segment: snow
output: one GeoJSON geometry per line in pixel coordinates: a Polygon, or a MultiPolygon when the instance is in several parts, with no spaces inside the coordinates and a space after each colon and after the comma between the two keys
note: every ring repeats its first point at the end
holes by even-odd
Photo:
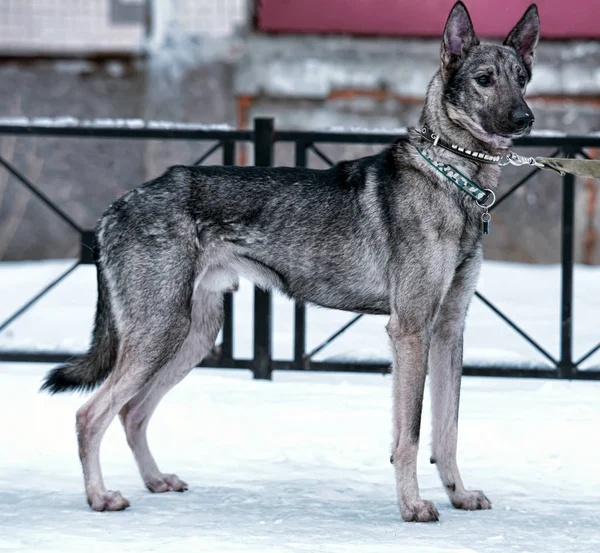
{"type": "MultiPolygon", "coordinates": [[[[49,117],[39,117],[31,118],[23,116],[15,117],[0,117],[0,126],[25,127],[104,129],[108,128],[127,129],[172,130],[199,131],[235,131],[235,127],[225,123],[211,124],[205,124],[193,122],[181,122],[145,120],[137,118],[109,118],[79,119],[71,116],[49,117]]],[[[316,132],[353,133],[390,135],[390,137],[405,135],[408,127],[372,127],[332,125],[321,128],[316,128],[316,132]]],[[[531,137],[559,137],[566,136],[565,132],[549,129],[542,129],[531,132],[531,137]]],[[[598,136],[597,131],[577,136],[592,138],[598,136]]]]}
{"type": "Polygon", "coordinates": [[[224,131],[235,130],[235,128],[225,123],[207,125],[209,124],[163,121],[147,121],[137,118],[111,118],[79,119],[71,116],[49,117],[40,117],[30,118],[23,116],[16,117],[0,117],[0,125],[4,126],[27,127],[62,128],[68,127],[95,128],[101,129],[108,128],[145,129],[190,130],[224,131]]]}
{"type": "MultiPolygon", "coordinates": [[[[535,130],[531,132],[529,136],[534,137],[564,137],[568,134],[562,131],[547,129],[541,129],[539,130],[535,130]]],[[[583,136],[590,136],[594,133],[589,133],[583,136]]]]}
{"type": "MultiPolygon", "coordinates": [[[[390,137],[404,135],[408,132],[408,127],[391,127],[387,128],[381,127],[369,127],[353,126],[331,125],[324,129],[325,132],[340,133],[350,133],[373,134],[389,134],[390,137]]],[[[320,132],[317,128],[315,132],[320,132]]]]}
{"type": "Polygon", "coordinates": [[[424,525],[402,523],[396,503],[393,473],[389,463],[391,383],[390,376],[275,373],[274,382],[252,381],[248,372],[196,370],[164,399],[149,428],[150,442],[162,470],[175,472],[190,484],[190,492],[153,495],[144,489],[118,422],[112,424],[103,443],[102,458],[105,480],[109,489],[120,489],[133,506],[123,513],[93,513],[85,503],[74,429],[74,413],[85,399],[77,395],[52,397],[36,392],[47,365],[0,364],[0,448],[0,547],[3,551],[78,552],[82,551],[309,552],[345,553],[415,551],[422,553],[519,552],[597,552],[600,547],[597,421],[600,417],[600,383],[464,378],[461,409],[459,461],[467,485],[483,489],[493,502],[492,511],[461,512],[450,507],[433,466],[428,463],[430,436],[429,401],[425,405],[418,467],[422,496],[435,502],[440,512],[440,523],[424,525]]]}
{"type": "MultiPolygon", "coordinates": [[[[177,122],[157,120],[146,121],[138,118],[111,118],[79,119],[71,116],[51,117],[40,117],[30,118],[23,116],[16,117],[0,117],[0,126],[17,127],[58,128],[107,129],[117,129],[187,131],[236,131],[235,127],[225,123],[211,124],[206,124],[191,122],[177,122]]],[[[317,126],[316,132],[373,134],[380,135],[389,135],[390,138],[407,135],[408,127],[385,127],[376,125],[368,127],[335,125],[317,126]]],[[[566,136],[564,132],[550,129],[542,129],[531,132],[531,137],[557,137],[566,136]]],[[[597,131],[577,136],[583,137],[594,138],[598,136],[597,131]]]]}
{"type": "MultiPolygon", "coordinates": [[[[402,523],[395,500],[395,488],[389,458],[391,431],[391,377],[380,375],[274,372],[274,382],[253,381],[249,371],[196,370],[160,404],[149,430],[151,446],[162,470],[176,473],[190,484],[190,492],[153,495],[144,489],[118,422],[112,424],[103,443],[102,464],[108,489],[119,489],[133,504],[127,512],[94,514],[85,503],[74,429],[74,414],[85,398],[79,395],[47,396],[36,391],[49,365],[0,363],[0,550],[55,552],[105,551],[314,552],[345,553],[415,551],[420,553],[523,552],[596,552],[600,550],[598,454],[598,421],[600,417],[600,383],[464,377],[461,398],[459,461],[467,486],[484,490],[495,506],[488,512],[463,512],[452,509],[429,459],[430,405],[426,396],[418,467],[422,496],[435,502],[442,516],[438,524],[420,525],[402,523]]],[[[77,269],[29,314],[0,334],[0,348],[68,349],[83,350],[87,345],[95,298],[94,268],[85,266],[77,269]]],[[[555,354],[558,332],[558,268],[485,262],[480,288],[555,354]]],[[[475,299],[468,323],[466,350],[467,361],[541,363],[540,356],[475,299]]],[[[43,286],[69,267],[70,261],[0,263],[0,320],[4,319],[43,286]]],[[[322,351],[319,357],[382,360],[389,358],[384,317],[363,317],[351,330],[322,351]]],[[[577,266],[575,284],[575,351],[585,350],[597,341],[599,269],[577,266]]],[[[250,356],[251,288],[245,281],[235,296],[235,356],[250,356]]],[[[277,294],[274,298],[274,351],[277,358],[291,357],[292,304],[277,294]]],[[[308,314],[308,347],[312,348],[353,315],[310,307],[308,314]]]]}
{"type": "Polygon", "coordinates": [[[218,124],[183,123],[175,123],[168,121],[147,121],[146,127],[150,129],[188,130],[196,130],[229,131],[235,130],[235,128],[226,123],[218,124]]]}
{"type": "MultiPolygon", "coordinates": [[[[94,266],[80,266],[33,308],[0,334],[0,349],[23,349],[84,352],[88,346],[96,298],[94,266]]],[[[559,266],[529,265],[485,261],[478,290],[516,322],[555,357],[559,356],[560,272],[559,266]]],[[[548,360],[505,324],[478,299],[474,299],[468,318],[465,339],[465,362],[470,365],[490,364],[550,367],[548,360]]],[[[4,320],[46,285],[72,265],[72,260],[61,261],[0,263],[0,321],[4,320]]],[[[314,359],[321,360],[371,360],[375,362],[391,361],[384,316],[364,316],[346,332],[321,351],[314,359]]],[[[600,268],[576,265],[574,281],[574,357],[579,357],[600,342],[600,333],[597,322],[600,305],[600,268]]],[[[242,280],[239,292],[234,295],[234,355],[238,358],[252,358],[251,328],[253,295],[251,283],[242,280]]],[[[293,359],[293,303],[284,297],[274,293],[273,351],[275,359],[293,359]]],[[[307,351],[312,350],[355,315],[309,306],[307,314],[307,351]]],[[[600,366],[600,351],[583,363],[583,369],[600,366]]]]}

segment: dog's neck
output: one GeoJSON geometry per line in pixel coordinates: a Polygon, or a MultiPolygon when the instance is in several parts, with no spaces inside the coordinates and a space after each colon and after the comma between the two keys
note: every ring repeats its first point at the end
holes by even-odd
{"type": "MultiPolygon", "coordinates": [[[[453,120],[443,100],[443,83],[441,74],[439,71],[430,82],[425,100],[425,105],[420,118],[420,125],[431,129],[444,140],[449,143],[456,144],[468,150],[485,152],[494,155],[502,155],[511,147],[511,140],[489,136],[489,140],[483,140],[475,136],[467,128],[468,123],[464,121],[462,125],[460,120],[453,120]]],[[[415,137],[415,140],[421,141],[421,138],[415,137]]]]}

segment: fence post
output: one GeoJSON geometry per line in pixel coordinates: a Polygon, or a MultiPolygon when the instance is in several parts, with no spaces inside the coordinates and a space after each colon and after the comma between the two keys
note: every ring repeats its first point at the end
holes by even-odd
{"type": "MultiPolygon", "coordinates": [[[[310,359],[305,359],[306,347],[306,306],[302,303],[294,302],[294,365],[297,370],[304,370],[309,368],[310,359]]],[[[296,167],[306,168],[308,164],[307,154],[308,144],[302,140],[295,143],[295,163],[296,167]]]]}
{"type": "Polygon", "coordinates": [[[80,263],[85,264],[95,264],[94,256],[95,234],[95,230],[82,230],[81,233],[80,258],[80,263]]]}
{"type": "MultiPolygon", "coordinates": [[[[573,175],[568,174],[563,177],[562,225],[561,262],[562,267],[561,274],[561,303],[560,358],[557,375],[561,378],[572,378],[576,370],[572,356],[572,330],[573,326],[572,315],[573,291],[573,268],[575,197],[575,180],[573,175]]],[[[573,152],[565,151],[566,157],[573,157],[573,152]]]]}
{"type": "MultiPolygon", "coordinates": [[[[224,295],[224,321],[222,331],[222,339],[220,359],[220,363],[225,366],[229,365],[233,359],[233,313],[234,307],[233,296],[230,291],[224,295]]],[[[235,165],[235,159],[236,143],[232,140],[225,140],[223,143],[223,166],[231,166],[235,165]]]]}
{"type": "MultiPolygon", "coordinates": [[[[272,301],[270,292],[255,287],[254,294],[254,354],[251,368],[255,379],[271,380],[272,376],[272,334],[271,330],[272,308],[272,301]]],[[[256,166],[267,167],[272,165],[273,157],[274,119],[270,118],[255,118],[254,123],[254,154],[256,166]]]]}

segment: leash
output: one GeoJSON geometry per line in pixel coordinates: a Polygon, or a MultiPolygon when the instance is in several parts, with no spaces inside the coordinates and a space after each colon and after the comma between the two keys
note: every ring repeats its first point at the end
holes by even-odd
{"type": "Polygon", "coordinates": [[[448,143],[442,139],[426,126],[423,126],[417,130],[421,137],[433,144],[464,158],[481,163],[495,164],[502,167],[507,165],[520,166],[528,165],[542,169],[551,170],[562,176],[569,174],[600,179],[600,160],[591,160],[564,158],[529,157],[521,156],[511,150],[501,156],[493,155],[486,152],[472,151],[457,145],[448,143]]]}
{"type": "Polygon", "coordinates": [[[567,158],[524,157],[510,151],[498,164],[502,166],[510,164],[516,166],[530,165],[543,169],[551,170],[562,176],[569,174],[590,178],[600,179],[600,160],[594,160],[567,158]]]}

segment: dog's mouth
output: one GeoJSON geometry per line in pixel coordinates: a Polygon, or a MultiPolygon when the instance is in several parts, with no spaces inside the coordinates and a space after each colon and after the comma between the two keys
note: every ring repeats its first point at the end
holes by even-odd
{"type": "Polygon", "coordinates": [[[522,130],[515,131],[511,133],[508,134],[504,133],[499,133],[499,137],[500,136],[507,139],[515,139],[523,137],[528,135],[532,132],[533,125],[531,125],[526,128],[522,130]]]}
{"type": "Polygon", "coordinates": [[[481,123],[481,122],[463,112],[452,105],[447,108],[448,117],[456,124],[466,130],[475,138],[494,150],[503,150],[508,149],[513,138],[513,134],[504,134],[491,130],[486,130],[481,123]]]}
{"type": "Polygon", "coordinates": [[[506,130],[492,129],[486,129],[478,118],[471,117],[452,106],[448,106],[448,112],[449,118],[454,122],[470,133],[476,139],[486,144],[491,148],[495,150],[504,150],[510,148],[512,140],[520,138],[530,134],[533,126],[533,121],[523,125],[522,128],[515,129],[510,132],[506,132],[506,130]]]}
{"type": "Polygon", "coordinates": [[[480,124],[475,124],[468,129],[474,137],[494,149],[506,149],[510,147],[510,142],[518,136],[511,134],[506,134],[485,130],[480,124]]]}
{"type": "Polygon", "coordinates": [[[523,128],[517,129],[510,132],[502,131],[488,130],[484,129],[481,125],[477,125],[476,128],[471,130],[472,134],[477,138],[485,142],[499,146],[502,148],[511,141],[521,138],[530,134],[533,127],[533,121],[529,124],[523,128]]]}

